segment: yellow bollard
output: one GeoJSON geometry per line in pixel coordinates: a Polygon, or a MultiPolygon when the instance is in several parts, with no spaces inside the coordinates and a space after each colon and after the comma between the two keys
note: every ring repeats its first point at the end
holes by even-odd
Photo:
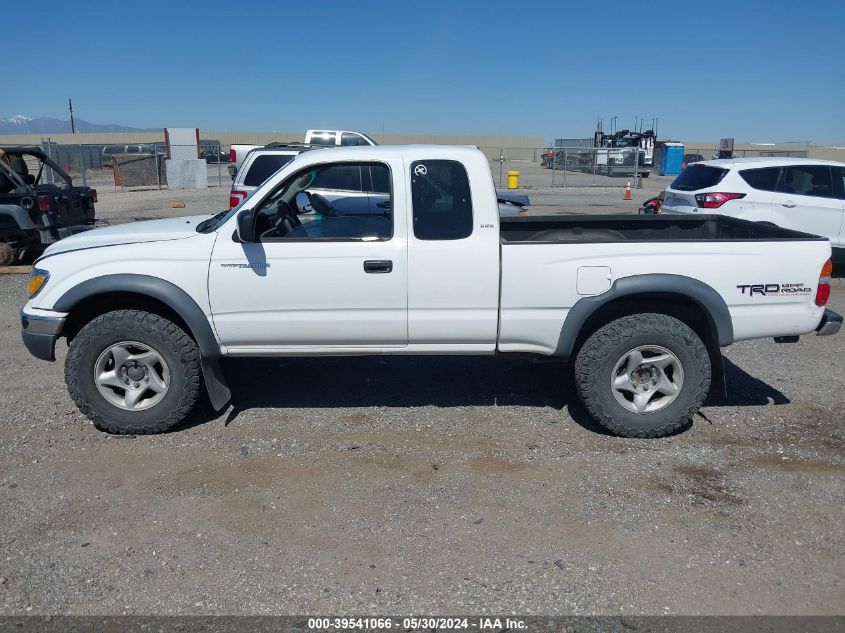
{"type": "Polygon", "coordinates": [[[520,171],[507,171],[508,181],[508,189],[519,189],[519,181],[520,171]]]}

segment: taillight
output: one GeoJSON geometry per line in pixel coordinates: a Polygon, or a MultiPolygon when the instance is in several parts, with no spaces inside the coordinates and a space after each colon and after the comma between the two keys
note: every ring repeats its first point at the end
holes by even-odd
{"type": "Polygon", "coordinates": [[[230,148],[229,153],[229,162],[234,163],[236,162],[236,151],[232,148],[230,148]]]}
{"type": "Polygon", "coordinates": [[[50,196],[38,196],[39,210],[43,212],[49,212],[51,207],[50,202],[50,196]]]}
{"type": "Polygon", "coordinates": [[[230,193],[230,201],[229,199],[230,208],[233,208],[239,205],[247,196],[247,192],[232,190],[230,193]]]}
{"type": "Polygon", "coordinates": [[[98,202],[98,195],[96,190],[91,188],[90,193],[91,201],[95,203],[98,202]]]}
{"type": "Polygon", "coordinates": [[[820,307],[825,306],[829,299],[831,291],[830,283],[833,270],[832,261],[828,259],[822,268],[819,280],[815,300],[815,304],[820,307]]]}
{"type": "Polygon", "coordinates": [[[747,194],[743,193],[734,193],[710,192],[708,193],[696,194],[695,197],[699,208],[713,209],[721,207],[722,205],[731,200],[744,198],[747,194]]]}

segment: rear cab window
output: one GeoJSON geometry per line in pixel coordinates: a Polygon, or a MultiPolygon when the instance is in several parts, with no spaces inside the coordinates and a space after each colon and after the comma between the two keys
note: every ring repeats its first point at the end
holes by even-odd
{"type": "Polygon", "coordinates": [[[712,187],[721,182],[729,170],[711,166],[699,164],[693,164],[686,168],[671,184],[670,188],[681,191],[695,191],[712,187]]]}
{"type": "Polygon", "coordinates": [[[310,137],[308,142],[312,145],[328,146],[332,146],[336,145],[336,134],[333,132],[315,131],[310,137]]]}
{"type": "Polygon", "coordinates": [[[253,187],[257,187],[294,158],[293,155],[266,154],[257,156],[249,166],[243,179],[243,185],[253,187]]]}
{"type": "Polygon", "coordinates": [[[469,237],[472,233],[473,219],[471,195],[468,176],[463,163],[451,160],[422,160],[411,163],[411,189],[414,237],[421,240],[455,240],[469,237]]]}

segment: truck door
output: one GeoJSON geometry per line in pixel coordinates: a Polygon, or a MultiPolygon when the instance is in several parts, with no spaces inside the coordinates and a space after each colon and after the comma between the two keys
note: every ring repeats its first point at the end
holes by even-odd
{"type": "Polygon", "coordinates": [[[256,206],[258,243],[240,244],[227,228],[218,235],[210,263],[209,294],[214,324],[222,343],[234,354],[281,351],[292,348],[307,348],[311,351],[353,351],[357,348],[401,347],[408,344],[407,315],[407,282],[406,199],[401,158],[388,161],[357,164],[388,172],[384,178],[393,183],[388,212],[381,208],[378,215],[368,213],[368,197],[358,197],[362,208],[347,215],[311,202],[322,213],[299,215],[297,197],[315,178],[333,169],[347,170],[350,163],[331,163],[308,167],[288,178],[256,206]]]}
{"type": "Polygon", "coordinates": [[[463,163],[453,160],[425,160],[410,162],[411,221],[409,225],[408,299],[409,315],[409,343],[413,346],[428,347],[435,351],[491,352],[495,350],[498,322],[499,259],[498,208],[489,173],[476,173],[471,181],[463,163]]]}

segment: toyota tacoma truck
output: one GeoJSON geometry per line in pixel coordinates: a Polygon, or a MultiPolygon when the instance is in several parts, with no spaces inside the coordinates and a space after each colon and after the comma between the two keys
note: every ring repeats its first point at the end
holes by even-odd
{"type": "Polygon", "coordinates": [[[830,291],[830,244],[826,239],[786,229],[719,216],[543,216],[501,219],[487,159],[476,147],[420,146],[338,148],[299,154],[236,208],[211,216],[146,221],[94,230],[54,243],[35,264],[22,314],[23,341],[35,357],[55,361],[56,340],[68,340],[64,377],[73,400],[101,431],[129,434],[162,432],[189,416],[205,387],[213,407],[223,409],[230,398],[221,358],[300,355],[471,354],[521,355],[574,361],[575,386],[588,411],[601,425],[622,436],[655,437],[671,433],[688,423],[713,387],[723,385],[720,348],[737,341],[767,337],[793,343],[802,334],[834,334],[842,318],[825,307],[830,291]],[[328,199],[308,189],[327,170],[366,166],[389,184],[388,195],[328,199]]]}

